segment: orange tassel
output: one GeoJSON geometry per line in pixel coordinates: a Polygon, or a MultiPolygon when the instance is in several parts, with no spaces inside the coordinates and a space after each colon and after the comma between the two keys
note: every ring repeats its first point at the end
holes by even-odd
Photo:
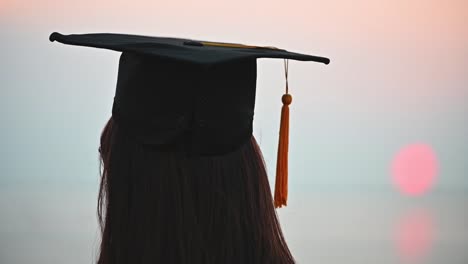
{"type": "Polygon", "coordinates": [[[289,105],[292,101],[292,96],[287,93],[282,96],[283,107],[282,105],[280,128],[279,135],[278,153],[277,158],[276,179],[275,186],[274,201],[275,209],[287,205],[288,187],[288,157],[289,135],[289,105]]]}

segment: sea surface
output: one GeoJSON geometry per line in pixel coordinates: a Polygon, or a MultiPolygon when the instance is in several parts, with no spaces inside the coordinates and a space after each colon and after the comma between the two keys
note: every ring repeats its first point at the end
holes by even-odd
{"type": "MultiPolygon", "coordinates": [[[[289,205],[277,211],[288,243],[298,263],[347,264],[377,263],[381,264],[416,263],[439,263],[462,264],[468,263],[468,210],[468,192],[461,190],[437,190],[423,197],[407,197],[392,191],[382,192],[377,188],[367,191],[351,191],[344,188],[316,188],[309,193],[299,192],[290,194],[289,205]]],[[[42,190],[1,190],[0,195],[0,263],[9,264],[31,263],[40,264],[67,263],[71,264],[92,263],[96,255],[99,238],[96,215],[96,206],[97,188],[82,187],[66,189],[51,188],[42,190]]]]}

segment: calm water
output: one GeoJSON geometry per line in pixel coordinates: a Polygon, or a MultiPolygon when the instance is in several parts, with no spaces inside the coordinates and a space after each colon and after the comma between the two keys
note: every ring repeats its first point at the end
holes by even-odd
{"type": "MultiPolygon", "coordinates": [[[[406,198],[396,193],[389,192],[383,193],[375,191],[357,192],[330,190],[306,194],[300,193],[292,194],[289,206],[279,212],[285,234],[291,248],[299,263],[321,263],[325,264],[360,263],[443,263],[468,264],[468,253],[465,248],[468,243],[468,213],[465,209],[468,199],[466,192],[458,191],[445,192],[437,191],[423,198],[406,198]]],[[[2,211],[0,218],[0,263],[33,263],[40,264],[62,263],[65,258],[67,263],[91,263],[94,258],[98,239],[95,211],[96,190],[83,188],[55,189],[51,187],[45,191],[18,190],[12,191],[5,190],[0,193],[0,207],[2,211]]]]}

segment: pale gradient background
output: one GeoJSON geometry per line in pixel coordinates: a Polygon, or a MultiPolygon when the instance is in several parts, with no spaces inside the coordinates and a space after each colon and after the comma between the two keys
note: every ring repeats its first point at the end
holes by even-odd
{"type": "MultiPolygon", "coordinates": [[[[116,80],[119,52],[67,46],[47,41],[52,31],[64,33],[115,32],[179,37],[275,46],[289,50],[331,57],[332,63],[328,65],[290,61],[290,88],[294,98],[291,108],[290,189],[289,207],[278,210],[286,237],[298,263],[340,264],[345,263],[468,263],[468,2],[464,0],[431,1],[413,0],[298,1],[254,0],[226,1],[124,1],[118,0],[46,1],[22,1],[0,0],[0,264],[21,263],[92,263],[99,240],[95,210],[98,184],[97,146],[101,129],[110,115],[116,80]],[[390,166],[394,156],[402,147],[414,143],[426,143],[435,150],[440,167],[434,188],[421,197],[405,197],[392,184],[390,166]]],[[[258,65],[258,90],[254,132],[262,147],[270,173],[274,171],[281,96],[284,90],[282,60],[260,59],[258,65]]]]}

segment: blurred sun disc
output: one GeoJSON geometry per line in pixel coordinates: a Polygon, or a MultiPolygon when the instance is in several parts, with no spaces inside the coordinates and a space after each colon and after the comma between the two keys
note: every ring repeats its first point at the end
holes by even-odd
{"type": "Polygon", "coordinates": [[[404,194],[414,196],[424,195],[433,185],[434,183],[438,168],[437,159],[434,151],[428,144],[411,144],[402,148],[395,156],[392,163],[392,173],[393,181],[399,190],[404,194]]]}

